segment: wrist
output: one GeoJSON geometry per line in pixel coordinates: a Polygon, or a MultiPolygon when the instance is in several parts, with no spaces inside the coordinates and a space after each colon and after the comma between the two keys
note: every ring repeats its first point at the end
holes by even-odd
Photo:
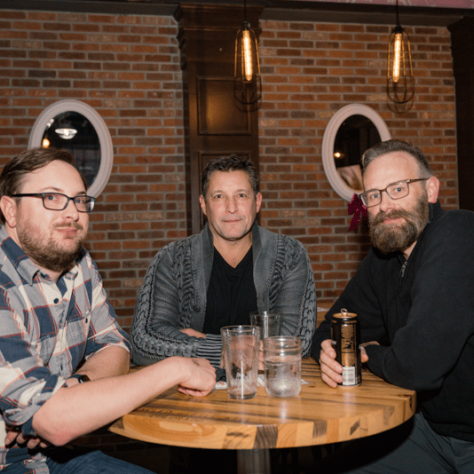
{"type": "Polygon", "coordinates": [[[75,385],[80,384],[86,383],[91,381],[89,377],[87,375],[83,374],[74,374],[65,381],[67,382],[63,385],[67,388],[69,388],[75,385]]]}

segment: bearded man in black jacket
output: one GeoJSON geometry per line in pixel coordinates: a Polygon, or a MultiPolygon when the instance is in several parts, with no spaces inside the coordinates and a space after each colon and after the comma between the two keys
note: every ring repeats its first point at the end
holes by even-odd
{"type": "MultiPolygon", "coordinates": [[[[418,391],[418,412],[413,419],[393,430],[352,443],[345,454],[339,452],[323,462],[330,473],[474,473],[474,213],[460,210],[443,211],[438,203],[439,180],[433,175],[421,150],[401,140],[389,140],[367,150],[362,158],[364,192],[360,196],[368,209],[370,233],[373,245],[361,266],[316,332],[313,340],[312,355],[321,365],[322,380],[334,389],[342,380],[342,366],[335,361],[335,353],[330,340],[330,325],[333,315],[343,308],[358,314],[361,327],[361,358],[372,372],[393,384],[418,391]]],[[[318,472],[327,472],[320,465],[318,472]]]]}

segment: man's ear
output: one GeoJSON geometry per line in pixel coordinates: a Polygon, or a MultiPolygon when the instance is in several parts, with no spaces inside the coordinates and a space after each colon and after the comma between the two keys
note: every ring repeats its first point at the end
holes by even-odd
{"type": "Polygon", "coordinates": [[[12,228],[16,227],[17,205],[16,201],[12,198],[8,196],[3,196],[0,200],[0,208],[2,212],[6,222],[8,226],[12,228]]]}
{"type": "Polygon", "coordinates": [[[436,203],[438,199],[440,183],[438,179],[439,178],[437,178],[433,176],[426,183],[426,190],[428,197],[428,202],[431,203],[436,203]]]}
{"type": "Polygon", "coordinates": [[[206,204],[203,195],[200,195],[199,198],[200,206],[202,211],[204,215],[208,215],[206,213],[206,204]]]}
{"type": "Polygon", "coordinates": [[[262,195],[261,193],[257,193],[256,198],[256,212],[258,213],[260,211],[261,207],[262,199],[262,195]]]}

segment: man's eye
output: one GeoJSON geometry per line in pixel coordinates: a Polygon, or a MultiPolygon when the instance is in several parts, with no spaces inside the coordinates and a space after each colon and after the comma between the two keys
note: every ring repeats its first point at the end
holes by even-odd
{"type": "Polygon", "coordinates": [[[246,198],[247,196],[247,194],[243,193],[239,193],[238,196],[240,198],[246,198]]]}
{"type": "Polygon", "coordinates": [[[84,204],[88,202],[88,198],[84,196],[77,196],[79,197],[75,197],[74,200],[77,204],[84,204]]]}
{"type": "Polygon", "coordinates": [[[404,191],[404,187],[400,185],[401,186],[397,186],[392,189],[392,193],[396,193],[394,194],[400,193],[404,191]]]}
{"type": "Polygon", "coordinates": [[[222,195],[221,194],[217,194],[213,196],[214,199],[218,199],[222,198],[222,195]]]}
{"type": "Polygon", "coordinates": [[[379,198],[380,194],[377,190],[377,192],[373,192],[368,194],[367,197],[369,201],[374,200],[380,199],[379,198]]]}
{"type": "Polygon", "coordinates": [[[46,200],[52,202],[58,201],[60,198],[61,197],[55,194],[46,194],[45,197],[46,200]]]}

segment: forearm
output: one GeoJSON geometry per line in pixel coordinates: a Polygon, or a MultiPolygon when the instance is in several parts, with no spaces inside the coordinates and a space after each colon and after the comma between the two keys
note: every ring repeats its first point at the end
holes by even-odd
{"type": "MultiPolygon", "coordinates": [[[[136,305],[132,328],[129,339],[132,346],[132,361],[138,365],[149,365],[171,356],[196,357],[199,340],[181,332],[180,322],[190,327],[189,322],[198,316],[193,312],[183,314],[183,311],[194,311],[185,304],[186,309],[182,309],[180,304],[183,300],[182,294],[178,290],[182,285],[173,278],[172,264],[173,260],[165,248],[155,256],[146,274],[136,305]]],[[[181,291],[189,294],[187,287],[181,291]]],[[[198,330],[201,328],[192,328],[198,330]]]]}
{"type": "Polygon", "coordinates": [[[38,410],[33,419],[33,428],[40,437],[56,445],[62,445],[79,436],[90,432],[107,424],[140,406],[160,393],[175,385],[182,383],[189,374],[185,372],[179,358],[170,358],[159,363],[126,375],[102,378],[68,388],[61,388],[38,410]]]}

